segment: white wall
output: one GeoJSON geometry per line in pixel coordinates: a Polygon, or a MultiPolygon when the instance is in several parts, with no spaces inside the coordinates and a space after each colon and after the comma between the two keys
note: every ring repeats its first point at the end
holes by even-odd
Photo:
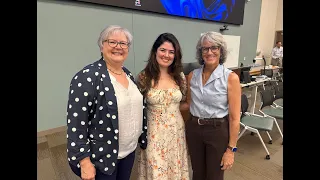
{"type": "Polygon", "coordinates": [[[263,54],[266,58],[268,64],[272,63],[271,62],[271,55],[272,49],[275,45],[274,42],[275,36],[275,32],[278,30],[283,30],[283,0],[262,0],[259,31],[258,36],[257,48],[257,52],[259,49],[261,52],[260,58],[263,54]]]}
{"type": "Polygon", "coordinates": [[[276,27],[275,27],[277,31],[279,30],[283,30],[283,0],[278,0],[278,5],[277,14],[276,23],[276,27]]]}

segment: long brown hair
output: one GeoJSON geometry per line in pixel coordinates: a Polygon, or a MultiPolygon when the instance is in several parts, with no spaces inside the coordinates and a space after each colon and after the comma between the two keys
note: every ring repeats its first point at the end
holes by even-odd
{"type": "Polygon", "coordinates": [[[157,39],[155,41],[153,45],[149,56],[147,65],[146,66],[143,70],[145,74],[143,79],[141,84],[145,84],[143,88],[141,88],[144,95],[149,91],[152,85],[152,80],[154,80],[154,86],[156,86],[159,80],[160,72],[159,65],[156,59],[156,56],[157,50],[164,42],[168,42],[172,43],[175,52],[174,55],[174,59],[172,64],[168,67],[168,71],[169,75],[171,75],[176,83],[179,87],[182,92],[182,86],[183,80],[181,76],[182,68],[182,61],[181,63],[182,55],[181,48],[179,43],[177,39],[173,34],[169,33],[164,33],[160,35],[159,35],[157,39]]]}

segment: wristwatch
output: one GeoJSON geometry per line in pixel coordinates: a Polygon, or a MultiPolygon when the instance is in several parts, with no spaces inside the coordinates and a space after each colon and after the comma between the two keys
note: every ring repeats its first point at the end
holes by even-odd
{"type": "Polygon", "coordinates": [[[228,145],[228,147],[226,147],[232,151],[232,152],[236,152],[237,151],[237,147],[232,147],[228,145]]]}

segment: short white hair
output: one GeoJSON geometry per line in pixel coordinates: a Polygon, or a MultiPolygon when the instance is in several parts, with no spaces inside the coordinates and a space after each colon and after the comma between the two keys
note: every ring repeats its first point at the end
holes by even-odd
{"type": "Polygon", "coordinates": [[[210,32],[201,33],[201,35],[198,41],[196,48],[196,58],[201,66],[202,65],[204,64],[204,61],[202,57],[202,50],[201,50],[203,42],[206,40],[220,47],[220,55],[219,64],[223,64],[226,60],[228,51],[227,50],[227,44],[222,34],[217,32],[209,31],[210,32]]]}
{"type": "Polygon", "coordinates": [[[102,48],[103,44],[103,42],[107,39],[108,39],[109,36],[115,33],[122,32],[126,36],[128,43],[129,47],[131,45],[133,38],[132,34],[125,28],[121,27],[117,25],[111,25],[104,28],[100,34],[98,41],[98,45],[100,49],[102,48]]]}

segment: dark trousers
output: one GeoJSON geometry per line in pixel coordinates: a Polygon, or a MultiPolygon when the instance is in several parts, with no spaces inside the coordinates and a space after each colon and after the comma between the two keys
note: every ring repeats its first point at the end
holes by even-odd
{"type": "Polygon", "coordinates": [[[197,120],[198,119],[192,116],[186,123],[186,138],[190,155],[193,172],[193,180],[223,180],[224,176],[224,172],[221,168],[220,164],[222,159],[222,157],[227,148],[229,140],[229,122],[227,118],[224,118],[224,121],[210,125],[199,125],[197,120]]]}
{"type": "MultiPolygon", "coordinates": [[[[130,178],[132,168],[134,163],[135,155],[135,151],[134,151],[126,157],[122,159],[118,159],[118,163],[116,169],[113,173],[112,175],[103,174],[100,170],[96,169],[96,173],[95,180],[129,180],[130,178]]],[[[81,178],[81,170],[75,166],[70,164],[70,166],[73,172],[81,178]]]]}

